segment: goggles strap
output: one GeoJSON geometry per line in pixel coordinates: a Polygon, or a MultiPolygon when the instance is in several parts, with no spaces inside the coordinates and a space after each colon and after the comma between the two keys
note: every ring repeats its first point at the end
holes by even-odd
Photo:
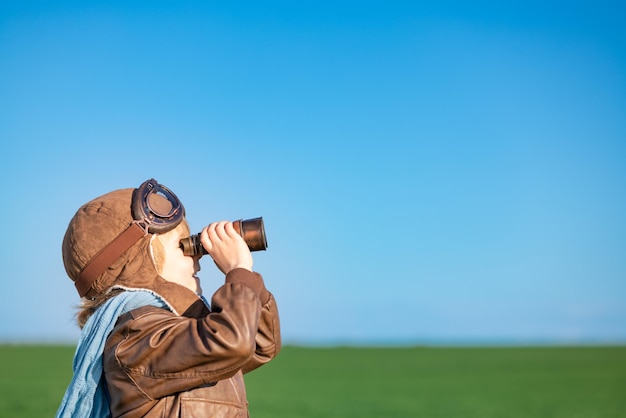
{"type": "Polygon", "coordinates": [[[83,269],[79,277],[75,282],[76,287],[80,296],[84,297],[91,288],[96,279],[126,251],[133,245],[143,236],[147,235],[147,230],[143,228],[135,220],[130,226],[92,258],[83,269]]]}

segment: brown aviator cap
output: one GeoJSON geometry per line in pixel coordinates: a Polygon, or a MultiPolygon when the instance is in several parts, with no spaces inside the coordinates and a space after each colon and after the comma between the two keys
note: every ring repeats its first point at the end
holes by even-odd
{"type": "MultiPolygon", "coordinates": [[[[69,223],[62,245],[63,262],[68,275],[75,283],[80,296],[93,297],[105,293],[112,287],[139,289],[148,289],[162,296],[177,311],[183,313],[193,304],[198,301],[197,295],[183,287],[167,281],[158,275],[152,259],[150,248],[150,241],[153,234],[138,226],[133,217],[133,193],[139,190],[130,188],[113,191],[88,202],[79,209],[69,223]],[[94,263],[101,265],[93,267],[94,263]]],[[[146,207],[155,207],[166,213],[171,207],[171,202],[158,194],[145,194],[144,199],[146,207]]],[[[175,224],[182,222],[182,216],[175,224]]]]}

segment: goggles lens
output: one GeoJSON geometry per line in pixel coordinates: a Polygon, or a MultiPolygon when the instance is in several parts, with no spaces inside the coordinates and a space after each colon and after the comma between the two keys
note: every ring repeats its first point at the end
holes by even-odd
{"type": "Polygon", "coordinates": [[[160,184],[155,179],[150,179],[145,182],[138,188],[134,190],[132,205],[133,218],[144,225],[149,233],[163,233],[173,229],[182,221],[185,213],[183,205],[174,193],[166,187],[160,184]]]}

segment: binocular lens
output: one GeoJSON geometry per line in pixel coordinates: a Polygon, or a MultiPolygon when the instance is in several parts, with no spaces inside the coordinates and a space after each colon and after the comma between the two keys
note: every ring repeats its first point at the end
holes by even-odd
{"type": "MultiPolygon", "coordinates": [[[[251,251],[257,251],[266,250],[268,246],[264,230],[263,217],[250,219],[233,221],[233,227],[242,237],[251,251]]],[[[181,239],[180,246],[186,256],[203,256],[207,253],[200,241],[200,233],[181,239]]]]}

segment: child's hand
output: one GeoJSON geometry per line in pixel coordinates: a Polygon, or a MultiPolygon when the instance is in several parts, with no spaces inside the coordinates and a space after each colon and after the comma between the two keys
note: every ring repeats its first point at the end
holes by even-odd
{"type": "Polygon", "coordinates": [[[202,244],[214,261],[220,270],[225,274],[236,268],[243,268],[252,271],[253,261],[251,253],[246,243],[233,227],[232,222],[226,221],[222,221],[211,224],[202,230],[200,238],[202,244]]]}

